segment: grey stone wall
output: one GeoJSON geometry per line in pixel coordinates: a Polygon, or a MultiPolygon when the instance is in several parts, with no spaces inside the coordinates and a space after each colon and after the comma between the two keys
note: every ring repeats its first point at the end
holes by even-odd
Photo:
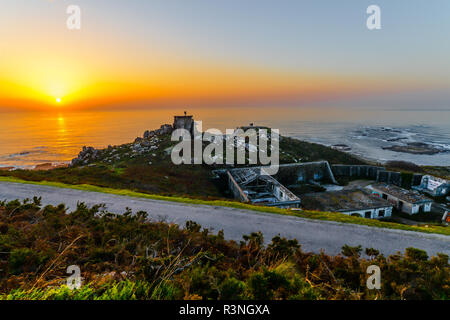
{"type": "Polygon", "coordinates": [[[176,129],[184,129],[188,130],[191,134],[194,134],[194,121],[193,116],[174,116],[174,121],[173,128],[176,129]]]}
{"type": "Polygon", "coordinates": [[[399,186],[401,186],[402,182],[401,174],[400,172],[384,171],[379,171],[376,178],[377,182],[381,182],[389,184],[393,184],[399,186]]]}
{"type": "Polygon", "coordinates": [[[359,177],[373,179],[377,179],[377,175],[379,171],[384,171],[386,168],[381,167],[366,165],[332,165],[332,169],[333,173],[336,177],[359,177]]]}
{"type": "Polygon", "coordinates": [[[243,191],[239,186],[229,171],[227,171],[227,174],[229,187],[233,194],[235,199],[236,199],[242,202],[249,202],[249,200],[245,193],[243,191]]]}
{"type": "Polygon", "coordinates": [[[312,181],[319,181],[329,183],[337,183],[335,179],[332,171],[327,161],[322,161],[320,162],[315,162],[296,164],[292,164],[280,165],[278,174],[274,177],[281,183],[285,185],[295,185],[304,183],[308,183],[312,181]]]}
{"type": "Polygon", "coordinates": [[[423,175],[421,174],[414,174],[412,180],[412,186],[420,186],[421,184],[423,175]]]}

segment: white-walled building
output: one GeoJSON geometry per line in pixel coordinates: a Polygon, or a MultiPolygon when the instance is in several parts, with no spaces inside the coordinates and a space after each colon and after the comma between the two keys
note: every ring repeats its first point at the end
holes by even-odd
{"type": "Polygon", "coordinates": [[[370,189],[381,198],[386,200],[394,206],[398,210],[405,213],[410,214],[414,214],[431,211],[432,200],[422,196],[419,192],[407,190],[393,185],[378,183],[368,186],[369,190],[370,189]]]}
{"type": "Polygon", "coordinates": [[[302,195],[302,208],[308,210],[314,210],[343,213],[347,215],[358,216],[370,219],[380,219],[390,217],[392,214],[392,206],[388,201],[384,200],[377,196],[372,194],[369,190],[363,189],[355,189],[351,190],[345,190],[329,192],[313,193],[302,195]]]}
{"type": "Polygon", "coordinates": [[[418,190],[422,192],[425,192],[433,196],[443,196],[447,195],[450,191],[450,181],[440,178],[429,175],[424,175],[426,176],[422,176],[420,185],[418,186],[414,186],[411,188],[418,190]]]}

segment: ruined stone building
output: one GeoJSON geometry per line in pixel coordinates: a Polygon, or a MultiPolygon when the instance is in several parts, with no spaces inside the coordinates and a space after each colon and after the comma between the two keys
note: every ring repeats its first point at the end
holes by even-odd
{"type": "Polygon", "coordinates": [[[302,195],[302,208],[310,210],[316,210],[330,212],[337,212],[353,216],[357,216],[372,219],[379,219],[386,218],[391,216],[393,207],[392,204],[369,191],[364,189],[354,189],[352,190],[347,190],[315,193],[302,195]]]}
{"type": "Polygon", "coordinates": [[[269,206],[274,206],[282,208],[298,208],[300,205],[300,199],[288,189],[275,179],[264,171],[264,167],[256,167],[252,168],[243,168],[228,170],[227,174],[229,186],[235,198],[241,200],[239,201],[255,204],[261,204],[269,206]]]}
{"type": "Polygon", "coordinates": [[[413,189],[423,192],[427,193],[433,196],[443,196],[447,195],[450,191],[450,181],[429,175],[415,175],[413,182],[419,178],[420,178],[420,185],[413,185],[413,189]]]}
{"type": "Polygon", "coordinates": [[[173,128],[174,130],[179,129],[184,129],[188,130],[191,134],[192,135],[194,135],[195,126],[195,122],[192,115],[186,115],[186,111],[184,116],[174,116],[174,121],[173,128]]]}
{"type": "MultiPolygon", "coordinates": [[[[266,174],[263,167],[255,167],[226,170],[217,170],[225,172],[230,190],[235,198],[243,202],[288,208],[296,208],[300,207],[307,210],[314,210],[336,212],[351,215],[357,215],[365,218],[376,219],[391,217],[393,207],[402,212],[413,214],[431,211],[432,200],[425,197],[418,192],[404,189],[394,184],[401,184],[401,177],[394,172],[390,172],[381,167],[361,165],[335,165],[331,167],[327,161],[287,164],[280,165],[278,173],[272,177],[266,174]],[[335,191],[332,187],[338,184],[334,175],[339,176],[347,176],[362,177],[382,181],[373,184],[364,189],[359,188],[335,191]],[[317,185],[331,191],[302,194],[297,192],[295,188],[305,185],[317,185]]],[[[427,187],[430,192],[442,193],[447,191],[448,186],[445,180],[439,179],[434,179],[431,188],[428,176],[424,176],[421,184],[417,188],[422,189],[427,187]]]]}
{"type": "Polygon", "coordinates": [[[378,182],[382,182],[399,186],[401,186],[402,182],[402,177],[400,172],[387,171],[384,167],[375,166],[367,165],[332,165],[332,171],[336,177],[349,177],[362,178],[374,180],[378,182]]]}
{"type": "Polygon", "coordinates": [[[383,183],[376,183],[367,187],[372,191],[377,194],[383,199],[387,200],[398,210],[405,213],[410,214],[414,214],[431,211],[432,200],[428,199],[417,192],[404,189],[396,186],[383,183]]]}
{"type": "Polygon", "coordinates": [[[315,184],[322,183],[337,183],[334,177],[328,162],[324,161],[317,162],[288,164],[280,165],[278,173],[273,177],[264,172],[264,167],[256,167],[233,169],[226,171],[229,187],[235,198],[243,202],[273,206],[284,208],[293,207],[299,207],[301,199],[288,189],[285,185],[294,186],[307,183],[315,184]]]}

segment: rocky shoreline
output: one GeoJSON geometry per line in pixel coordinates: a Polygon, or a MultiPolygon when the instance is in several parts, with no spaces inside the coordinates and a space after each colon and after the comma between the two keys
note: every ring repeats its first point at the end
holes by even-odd
{"type": "MultiPolygon", "coordinates": [[[[112,162],[121,160],[120,151],[123,151],[124,146],[113,146],[109,145],[106,149],[97,149],[91,146],[84,146],[76,158],[72,159],[70,163],[46,163],[38,164],[31,168],[26,168],[15,166],[0,167],[0,171],[11,171],[21,169],[36,171],[45,171],[60,168],[65,168],[80,165],[89,165],[90,163],[106,156],[105,161],[110,163],[112,162]]],[[[139,155],[155,152],[158,148],[159,138],[164,135],[171,134],[173,130],[173,126],[169,124],[165,124],[156,130],[148,130],[144,132],[143,137],[137,137],[131,145],[131,149],[124,155],[132,157],[139,155]]]]}
{"type": "Polygon", "coordinates": [[[4,167],[0,167],[0,171],[12,171],[21,169],[25,170],[38,171],[44,171],[51,170],[59,168],[67,168],[69,165],[69,163],[63,163],[60,162],[56,163],[46,163],[38,164],[28,169],[20,167],[10,166],[4,167]]]}
{"type": "MultiPolygon", "coordinates": [[[[76,158],[67,163],[46,163],[38,164],[33,167],[25,168],[18,166],[10,166],[0,167],[0,171],[8,171],[20,169],[35,171],[43,171],[80,165],[87,165],[101,158],[107,162],[111,163],[120,160],[121,146],[109,146],[103,149],[97,149],[93,147],[84,146],[76,158]]],[[[131,157],[154,152],[158,145],[158,137],[163,135],[170,134],[174,129],[172,125],[168,124],[164,124],[158,130],[146,130],[142,137],[136,138],[134,142],[130,144],[130,148],[129,152],[125,154],[131,157]]],[[[400,153],[405,153],[419,155],[433,155],[445,152],[445,151],[423,142],[411,142],[404,145],[393,145],[379,148],[400,153]]],[[[343,143],[331,145],[322,144],[332,149],[346,152],[364,161],[372,163],[381,163],[385,161],[356,154],[351,146],[343,143]]],[[[391,143],[404,138],[390,139],[391,143]]]]}

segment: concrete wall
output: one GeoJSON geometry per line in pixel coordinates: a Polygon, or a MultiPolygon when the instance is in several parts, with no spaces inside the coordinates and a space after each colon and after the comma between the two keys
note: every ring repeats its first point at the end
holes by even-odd
{"type": "Polygon", "coordinates": [[[420,186],[422,182],[422,179],[423,175],[421,174],[413,174],[412,182],[412,186],[420,186]]]}
{"type": "Polygon", "coordinates": [[[273,204],[269,204],[266,206],[270,206],[274,207],[287,209],[292,208],[299,208],[300,206],[300,201],[286,201],[282,202],[278,202],[273,204]]]}
{"type": "Polygon", "coordinates": [[[440,187],[436,189],[436,195],[439,196],[444,196],[450,193],[450,184],[448,184],[446,185],[440,186],[440,187]]]}
{"type": "Polygon", "coordinates": [[[402,180],[401,173],[399,172],[385,171],[378,171],[376,179],[377,182],[381,182],[394,185],[401,186],[402,180]]]}
{"type": "MultiPolygon", "coordinates": [[[[269,197],[276,201],[270,204],[265,205],[280,207],[281,208],[297,208],[300,206],[301,200],[294,194],[288,189],[271,176],[263,173],[265,172],[261,169],[260,175],[262,174],[259,178],[264,180],[267,184],[268,192],[273,194],[269,197]]],[[[245,185],[241,187],[236,181],[230,171],[227,171],[228,184],[230,189],[233,194],[234,198],[242,202],[254,202],[247,195],[245,185]]]]}
{"type": "Polygon", "coordinates": [[[269,183],[274,195],[280,202],[273,204],[276,206],[282,208],[300,207],[300,199],[287,188],[278,181],[269,175],[264,175],[265,178],[269,183]]]}
{"type": "Polygon", "coordinates": [[[423,204],[414,204],[411,209],[411,214],[416,214],[420,212],[420,207],[424,208],[423,209],[423,212],[430,212],[431,210],[431,203],[425,203],[423,204]]]}
{"type": "Polygon", "coordinates": [[[233,194],[235,199],[237,199],[241,201],[242,202],[249,202],[249,200],[247,196],[240,187],[234,179],[230,172],[228,170],[227,173],[229,187],[233,194]]]}
{"type": "Polygon", "coordinates": [[[375,180],[379,171],[383,171],[386,169],[382,167],[363,165],[332,165],[331,167],[334,175],[337,177],[341,176],[342,177],[358,177],[367,178],[375,180]]]}
{"type": "Polygon", "coordinates": [[[342,213],[349,215],[358,214],[362,217],[370,219],[380,219],[393,216],[392,215],[392,207],[381,207],[383,208],[378,208],[363,210],[357,210],[353,211],[343,212],[342,213]],[[384,215],[380,215],[380,214],[383,209],[384,211],[384,215]]]}
{"type": "Polygon", "coordinates": [[[280,200],[278,201],[292,201],[296,200],[295,198],[299,199],[295,196],[295,195],[283,186],[281,185],[274,184],[273,187],[273,191],[276,198],[280,200]]]}
{"type": "Polygon", "coordinates": [[[279,165],[279,171],[275,177],[280,182],[285,185],[296,185],[313,181],[318,181],[337,184],[330,166],[327,161],[319,161],[321,162],[316,162],[293,164],[279,165]]]}

